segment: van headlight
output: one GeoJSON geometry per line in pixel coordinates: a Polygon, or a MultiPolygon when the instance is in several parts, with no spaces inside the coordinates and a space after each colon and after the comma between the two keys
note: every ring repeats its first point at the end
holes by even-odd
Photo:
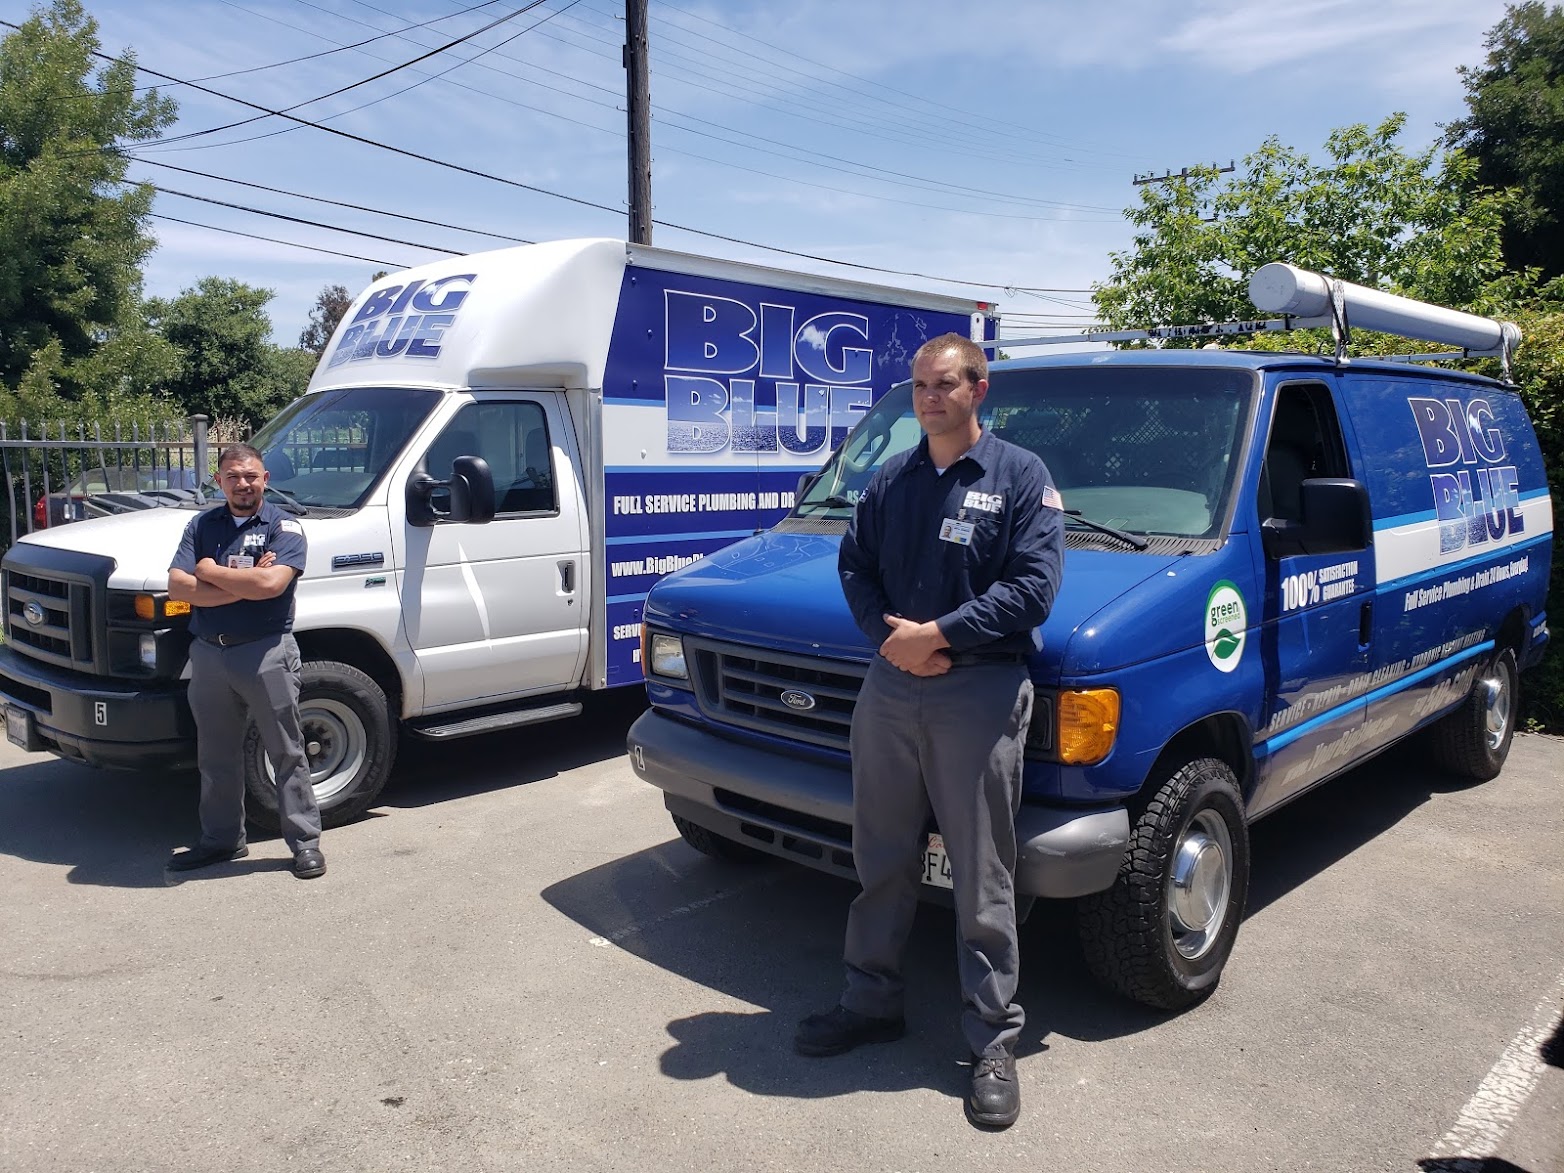
{"type": "Polygon", "coordinates": [[[650,671],[657,675],[680,680],[688,680],[689,676],[682,639],[674,635],[654,634],[650,637],[650,653],[648,662],[650,671]]]}
{"type": "Polygon", "coordinates": [[[157,667],[158,651],[156,636],[150,632],[143,632],[139,638],[139,657],[141,665],[149,672],[155,672],[157,667]]]}
{"type": "Polygon", "coordinates": [[[1056,694],[1058,740],[1057,755],[1062,764],[1091,765],[1106,759],[1116,740],[1121,711],[1120,696],[1115,688],[1065,689],[1056,694]]]}

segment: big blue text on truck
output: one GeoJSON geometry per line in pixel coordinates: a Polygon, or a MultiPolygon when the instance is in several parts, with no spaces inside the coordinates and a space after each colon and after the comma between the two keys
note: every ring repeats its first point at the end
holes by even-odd
{"type": "MultiPolygon", "coordinates": [[[[768,526],[790,510],[801,473],[815,469],[927,337],[949,330],[994,332],[984,304],[599,240],[556,242],[455,258],[381,278],[346,311],[306,393],[254,436],[271,477],[267,497],[300,518],[309,542],[309,564],[298,586],[294,632],[303,655],[301,718],[317,797],[328,826],[372,805],[390,773],[399,731],[444,740],[574,715],[586,691],[641,684],[639,626],[645,591],[662,575],[768,526]]],[[[153,767],[194,762],[194,728],[186,701],[188,609],[167,599],[167,569],[191,510],[222,505],[212,486],[178,503],[30,534],[3,559],[6,645],[0,649],[0,696],[12,742],[97,766],[153,767]]],[[[243,747],[252,822],[275,825],[275,797],[254,727],[243,747]]]]}
{"type": "MultiPolygon", "coordinates": [[[[1217,349],[1064,353],[994,363],[982,426],[1041,455],[1058,483],[1068,515],[1065,579],[1030,666],[1037,692],[1017,827],[1021,897],[1074,898],[1086,960],[1098,977],[1130,997],[1161,1008],[1188,1006],[1213,991],[1240,927],[1250,873],[1249,823],[1414,733],[1423,734],[1442,768],[1482,780],[1501,771],[1514,731],[1519,673],[1539,661],[1548,637],[1545,602],[1552,550],[1552,508],[1536,436],[1514,387],[1478,375],[1406,362],[1347,359],[1340,344],[1334,356],[1217,349]]],[[[657,584],[645,604],[649,709],[629,731],[630,760],[642,778],[661,788],[677,829],[697,849],[723,858],[763,851],[848,877],[853,871],[848,733],[856,691],[874,651],[854,623],[839,589],[836,550],[855,501],[876,469],[920,438],[907,384],[878,401],[781,523],[657,584]]],[[[1507,356],[1516,328],[1389,296],[1277,264],[1262,268],[1250,285],[1259,308],[1298,317],[1204,329],[1234,333],[1298,325],[1356,326],[1507,356]]],[[[931,825],[924,883],[949,888],[948,866],[931,825]]]]}

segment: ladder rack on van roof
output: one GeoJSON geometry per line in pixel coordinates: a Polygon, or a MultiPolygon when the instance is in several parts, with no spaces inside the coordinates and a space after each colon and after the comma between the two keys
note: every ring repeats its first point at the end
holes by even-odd
{"type": "Polygon", "coordinates": [[[1346,362],[1351,326],[1459,348],[1449,351],[1371,357],[1384,361],[1421,362],[1499,356],[1506,381],[1510,377],[1510,358],[1522,337],[1516,324],[1453,310],[1353,284],[1277,262],[1262,266],[1249,280],[1250,299],[1260,311],[1284,314],[1281,318],[1115,330],[1089,331],[1073,335],[995,340],[983,343],[986,348],[1067,344],[1089,342],[1156,341],[1202,337],[1244,336],[1311,328],[1330,328],[1335,342],[1335,362],[1346,362]]]}

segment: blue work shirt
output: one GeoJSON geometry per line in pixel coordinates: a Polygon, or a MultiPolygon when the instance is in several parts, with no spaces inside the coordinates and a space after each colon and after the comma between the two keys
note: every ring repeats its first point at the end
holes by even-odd
{"type": "Polygon", "coordinates": [[[277,564],[293,567],[299,572],[280,595],[264,600],[241,600],[215,607],[192,607],[191,632],[197,636],[255,637],[292,631],[296,584],[306,565],[307,543],[299,520],[274,504],[263,501],[255,515],[237,520],[226,505],[200,512],[187,526],[171,567],[194,575],[197,562],[207,557],[224,566],[230,556],[249,557],[257,561],[268,551],[274,552],[277,564]]]}
{"type": "Polygon", "coordinates": [[[1062,578],[1063,525],[1062,502],[1040,457],[984,431],[974,446],[942,474],[934,469],[925,436],[916,448],[890,458],[872,478],[857,505],[839,552],[839,571],[843,590],[858,626],[877,647],[891,632],[881,616],[888,613],[919,622],[935,621],[953,651],[1030,653],[1039,646],[1035,628],[1047,618],[1062,578]]]}

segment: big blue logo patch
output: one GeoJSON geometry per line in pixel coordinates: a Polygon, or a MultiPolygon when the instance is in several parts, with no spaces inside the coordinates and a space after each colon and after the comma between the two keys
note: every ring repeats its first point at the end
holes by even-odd
{"type": "Polygon", "coordinates": [[[1521,514],[1517,468],[1508,462],[1503,433],[1494,425],[1495,415],[1488,401],[1478,398],[1464,404],[1459,399],[1409,398],[1407,402],[1414,415],[1427,464],[1436,516],[1440,524],[1440,551],[1445,554],[1523,533],[1524,520],[1521,514]]]}
{"type": "Polygon", "coordinates": [[[326,364],[331,369],[349,362],[402,358],[434,359],[440,356],[444,333],[453,325],[477,275],[469,273],[388,286],[369,295],[341,334],[326,364]]]}
{"type": "Polygon", "coordinates": [[[852,426],[873,398],[874,355],[869,343],[869,319],[865,314],[837,311],[818,313],[799,323],[796,306],[764,303],[757,308],[733,298],[668,289],[665,294],[665,381],[668,452],[714,452],[729,448],[736,451],[814,453],[852,426]],[[757,398],[757,384],[765,393],[757,398]]]}

